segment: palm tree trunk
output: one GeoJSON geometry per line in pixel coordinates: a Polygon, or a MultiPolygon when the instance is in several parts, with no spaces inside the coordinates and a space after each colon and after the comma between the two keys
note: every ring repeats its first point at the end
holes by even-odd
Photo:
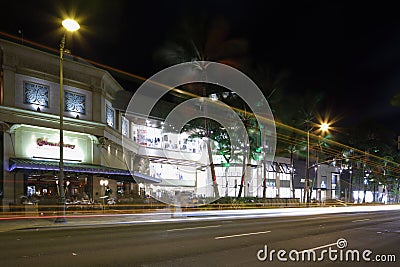
{"type": "Polygon", "coordinates": [[[366,199],[366,195],[367,187],[364,183],[364,189],[363,193],[364,191],[363,199],[362,203],[365,203],[366,199]]]}
{"type": "Polygon", "coordinates": [[[262,150],[263,152],[263,199],[265,202],[266,197],[267,179],[267,146],[266,141],[264,138],[262,150]]]}
{"type": "Polygon", "coordinates": [[[243,150],[243,155],[242,170],[242,174],[241,179],[240,186],[239,190],[238,195],[237,197],[239,198],[241,197],[244,186],[245,180],[246,169],[247,159],[247,138],[245,138],[245,142],[243,150]]]}
{"type": "Polygon", "coordinates": [[[376,201],[376,182],[374,182],[374,186],[373,189],[374,187],[373,191],[374,189],[373,194],[373,203],[377,202],[376,201]]]}
{"type": "Polygon", "coordinates": [[[294,164],[293,160],[294,154],[293,156],[294,152],[294,147],[291,147],[290,152],[290,156],[291,172],[291,178],[292,190],[292,194],[293,198],[295,198],[295,194],[294,181],[294,164]]]}
{"type": "Polygon", "coordinates": [[[225,169],[225,178],[226,186],[225,197],[228,197],[229,193],[229,189],[228,176],[228,172],[229,168],[228,165],[225,169]]]}
{"type": "MultiPolygon", "coordinates": [[[[308,198],[310,201],[311,203],[312,197],[312,196],[315,184],[317,182],[318,176],[318,167],[317,170],[315,172],[315,176],[313,181],[312,182],[309,192],[309,196],[308,198]]],[[[317,199],[317,196],[316,197],[317,199]]]]}
{"type": "Polygon", "coordinates": [[[215,198],[219,198],[220,197],[218,187],[215,171],[215,166],[213,162],[213,160],[211,146],[210,138],[208,136],[207,138],[207,146],[208,154],[210,165],[210,169],[212,177],[212,184],[215,198]]]}
{"type": "MultiPolygon", "coordinates": [[[[311,186],[309,190],[309,195],[308,200],[311,202],[312,195],[314,188],[316,181],[317,183],[318,177],[318,170],[319,154],[317,150],[316,153],[316,158],[315,165],[316,167],[314,180],[312,182],[311,186]]],[[[340,174],[339,176],[339,182],[340,180],[340,174]]],[[[340,187],[339,185],[339,189],[340,191],[340,187]]]]}
{"type": "Polygon", "coordinates": [[[352,198],[353,198],[353,184],[352,179],[353,181],[352,173],[352,169],[349,175],[350,176],[349,180],[350,182],[349,189],[350,187],[349,194],[349,202],[354,202],[352,198]]]}
{"type": "Polygon", "coordinates": [[[265,145],[263,149],[264,150],[263,161],[263,198],[265,201],[266,197],[266,193],[267,181],[267,163],[266,156],[265,145]]]}

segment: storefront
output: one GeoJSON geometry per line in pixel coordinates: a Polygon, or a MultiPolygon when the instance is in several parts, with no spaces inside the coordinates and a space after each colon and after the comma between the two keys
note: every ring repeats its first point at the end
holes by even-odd
{"type": "MultiPolygon", "coordinates": [[[[93,201],[105,195],[105,192],[102,192],[102,185],[101,181],[107,180],[105,187],[116,193],[114,195],[122,194],[126,195],[123,189],[128,187],[128,185],[134,183],[134,181],[129,171],[112,168],[93,164],[71,163],[66,162],[64,165],[64,185],[65,195],[68,201],[87,200],[93,201]]],[[[60,196],[59,175],[59,161],[27,159],[17,158],[10,158],[10,172],[22,178],[23,185],[23,189],[18,191],[23,192],[22,196],[29,198],[57,198],[60,196]]]]}
{"type": "MultiPolygon", "coordinates": [[[[8,194],[7,198],[9,203],[20,204],[27,199],[33,199],[42,201],[60,198],[59,171],[59,130],[27,125],[13,125],[11,129],[13,144],[13,150],[8,156],[8,170],[4,173],[7,177],[8,194]]],[[[104,156],[97,145],[97,138],[89,134],[64,131],[64,192],[68,203],[79,201],[97,201],[106,195],[110,198],[124,198],[140,196],[139,189],[129,170],[110,167],[95,163],[104,156]]],[[[158,183],[157,179],[150,178],[152,183],[158,183]]],[[[146,180],[148,176],[140,178],[146,180]]]]}
{"type": "Polygon", "coordinates": [[[199,153],[202,143],[201,139],[197,138],[189,138],[189,134],[185,133],[180,133],[180,134],[165,132],[162,127],[160,128],[152,127],[144,125],[139,125],[132,123],[131,128],[132,128],[132,132],[131,136],[133,141],[141,145],[141,146],[157,148],[172,150],[177,150],[187,152],[195,153],[199,153]]]}

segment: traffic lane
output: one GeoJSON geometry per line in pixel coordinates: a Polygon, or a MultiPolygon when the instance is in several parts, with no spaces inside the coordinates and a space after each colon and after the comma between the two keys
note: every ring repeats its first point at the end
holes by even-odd
{"type": "MultiPolygon", "coordinates": [[[[272,229],[292,227],[293,222],[298,227],[304,225],[310,228],[310,231],[318,230],[321,226],[324,227],[333,226],[337,227],[340,221],[350,221],[349,214],[344,215],[333,215],[313,217],[308,216],[298,217],[292,217],[268,219],[254,219],[226,221],[202,222],[181,223],[167,224],[160,224],[138,225],[130,228],[129,233],[133,234],[138,238],[147,239],[178,238],[182,235],[188,238],[198,238],[198,235],[212,235],[215,233],[224,234],[237,233],[236,229],[230,229],[239,227],[242,230],[249,229],[248,231],[254,230],[259,231],[265,231],[266,224],[272,229]],[[211,228],[207,229],[210,224],[211,228]],[[178,230],[186,230],[184,231],[176,231],[178,230]]],[[[109,233],[118,234],[121,230],[115,231],[113,227],[109,229],[105,228],[99,228],[84,230],[84,232],[88,239],[94,243],[99,243],[99,241],[108,241],[104,239],[109,233]]],[[[37,232],[51,235],[52,239],[66,236],[69,238],[79,237],[83,229],[75,228],[73,229],[67,229],[60,231],[54,230],[48,231],[45,229],[37,229],[37,232]]],[[[45,245],[49,243],[44,238],[33,238],[36,246],[40,247],[42,243],[45,245]]],[[[353,220],[362,220],[365,218],[364,214],[355,215],[350,217],[353,220]]],[[[17,247],[23,242],[30,240],[18,240],[17,247]]],[[[389,217],[384,214],[378,217],[389,217]]],[[[14,240],[8,240],[6,243],[12,242],[14,240]]],[[[25,234],[29,235],[29,230],[25,234]]],[[[290,231],[285,231],[285,233],[290,233],[290,231]]],[[[20,232],[21,236],[25,232],[20,232]]],[[[34,231],[32,235],[37,235],[34,231]]],[[[124,227],[116,227],[119,229],[124,227]]],[[[6,236],[3,233],[2,237],[6,236]]],[[[32,247],[28,245],[25,247],[32,247]]],[[[14,236],[13,232],[11,235],[14,236]]]]}
{"type": "MultiPolygon", "coordinates": [[[[105,242],[103,237],[107,236],[107,232],[103,228],[102,230],[103,234],[99,234],[96,232],[91,238],[90,233],[86,234],[88,235],[88,239],[86,240],[91,240],[92,243],[100,243],[105,242]]],[[[243,221],[241,222],[243,223],[238,226],[243,229],[250,227],[252,231],[256,225],[262,223],[260,224],[264,224],[264,221],[257,222],[259,221],[253,222],[243,221]]],[[[140,232],[135,234],[138,236],[142,235],[145,239],[149,239],[152,235],[146,232],[146,229],[144,230],[143,231],[137,228],[140,232]]],[[[155,234],[155,239],[158,240],[164,237],[172,238],[173,236],[167,234],[162,232],[160,232],[155,234]]],[[[187,232],[186,233],[186,237],[188,233],[189,234],[189,238],[196,238],[196,234],[201,233],[197,231],[189,231],[187,232]]],[[[45,244],[47,244],[47,240],[46,242],[45,239],[39,238],[35,238],[35,246],[40,247],[40,243],[42,239],[45,244]]],[[[73,233],[71,231],[70,234],[65,237],[69,238],[73,237],[73,233]]],[[[223,230],[229,231],[229,227],[224,227],[223,230]]],[[[319,219],[317,218],[307,218],[309,219],[319,219]]],[[[33,247],[28,245],[27,248],[33,247]]],[[[220,229],[218,229],[219,234],[220,233],[220,229]]],[[[270,222],[271,225],[274,222],[270,222]]],[[[156,226],[154,226],[150,228],[154,228],[156,226]]],[[[308,219],[306,218],[305,218],[306,221],[308,219]]],[[[298,221],[297,218],[296,221],[298,221]]],[[[20,243],[22,242],[17,242],[20,243]]]]}
{"type": "MultiPolygon", "coordinates": [[[[278,246],[281,240],[285,240],[282,247],[286,248],[290,245],[295,245],[300,249],[305,244],[319,244],[328,232],[334,231],[337,227],[352,228],[376,223],[371,220],[364,221],[366,215],[372,218],[388,218],[387,214],[366,214],[342,215],[294,218],[239,220],[228,222],[215,221],[211,226],[209,222],[182,224],[166,224],[126,227],[86,229],[68,229],[61,231],[19,232],[19,240],[2,240],[2,244],[9,243],[1,252],[8,251],[4,258],[9,259],[5,266],[15,266],[14,263],[24,264],[28,263],[32,266],[47,266],[43,263],[54,263],[55,259],[60,266],[74,264],[78,266],[127,266],[157,263],[163,263],[168,264],[173,262],[177,263],[181,262],[207,264],[213,266],[220,266],[224,264],[230,264],[230,266],[239,266],[248,262],[257,263],[255,256],[257,251],[263,247],[267,242],[278,246]],[[259,234],[230,237],[223,239],[215,239],[218,237],[239,235],[257,233],[259,234]],[[304,238],[318,236],[316,240],[304,240],[304,238]],[[323,230],[324,227],[333,228],[323,230]]],[[[326,242],[332,242],[331,238],[327,238],[326,242]]]]}
{"type": "MultiPolygon", "coordinates": [[[[323,264],[330,266],[364,266],[366,262],[345,261],[346,255],[341,262],[339,257],[336,261],[330,261],[327,255],[321,258],[321,250],[330,248],[326,245],[331,244],[332,249],[339,250],[336,244],[337,240],[344,237],[348,243],[348,249],[352,250],[356,249],[361,252],[367,249],[372,250],[374,254],[369,257],[373,260],[372,256],[380,253],[387,255],[400,255],[398,247],[399,240],[398,229],[398,221],[399,217],[392,214],[384,214],[394,216],[392,218],[380,223],[367,218],[348,218],[347,222],[336,229],[332,228],[329,232],[323,231],[314,232],[304,225],[292,228],[292,232],[287,239],[282,237],[290,228],[283,230],[281,228],[273,230],[267,234],[262,236],[251,235],[243,236],[237,236],[231,235],[232,239],[225,239],[226,246],[232,249],[212,251],[206,255],[200,254],[182,258],[172,259],[165,261],[148,263],[142,266],[200,266],[203,264],[209,266],[264,266],[273,264],[273,266],[316,266],[321,264],[321,262],[314,263],[309,261],[297,262],[280,262],[276,257],[276,253],[272,261],[259,261],[257,258],[257,252],[263,249],[266,244],[271,249],[279,250],[283,249],[288,252],[292,249],[299,251],[321,247],[320,249],[316,249],[317,258],[324,259],[323,264]],[[382,229],[386,229],[386,236],[382,235],[376,237],[375,232],[379,235],[382,229]]],[[[397,266],[399,263],[384,263],[370,262],[371,266],[397,266]]],[[[383,214],[373,215],[368,216],[381,218],[383,214]]],[[[326,221],[323,221],[319,226],[323,228],[326,221]]],[[[349,254],[349,260],[351,260],[351,254],[349,254]]],[[[348,251],[344,247],[343,251],[348,251]]],[[[335,256],[334,252],[331,256],[335,256]]]]}
{"type": "MultiPolygon", "coordinates": [[[[127,246],[123,246],[125,242],[130,243],[129,235],[118,236],[112,228],[112,235],[118,240],[117,244],[112,244],[106,245],[111,240],[106,237],[110,235],[109,230],[104,228],[94,233],[90,231],[85,234],[86,238],[85,242],[88,246],[78,247],[82,242],[79,238],[81,233],[74,233],[74,231],[70,231],[50,237],[50,241],[55,241],[60,238],[55,247],[43,237],[30,239],[34,240],[34,244],[25,246],[26,251],[19,251],[24,258],[41,258],[50,256],[52,250],[61,249],[60,255],[64,255],[66,251],[70,250],[72,256],[77,256],[79,251],[85,253],[89,256],[93,254],[92,251],[99,251],[99,258],[103,253],[100,251],[105,250],[104,256],[112,250],[116,249],[127,250],[127,246]],[[72,242],[73,247],[68,245],[69,240],[78,239],[72,242]],[[37,251],[32,251],[32,248],[42,248],[37,251]],[[71,247],[76,248],[71,252],[71,247]],[[88,250],[87,248],[94,248],[88,250]]],[[[213,244],[205,244],[205,248],[199,247],[204,241],[198,242],[191,244],[192,240],[198,240],[199,232],[203,236],[216,235],[215,231],[210,233],[211,230],[217,230],[217,227],[213,228],[203,228],[201,232],[191,229],[185,232],[184,231],[174,235],[170,231],[162,229],[157,232],[157,226],[153,226],[140,229],[142,227],[136,227],[134,232],[135,240],[139,242],[140,246],[143,250],[137,249],[138,245],[136,242],[128,245],[134,250],[134,254],[140,255],[142,260],[147,261],[146,255],[151,253],[150,261],[155,260],[152,255],[157,254],[162,258],[180,256],[175,253],[183,250],[179,248],[185,248],[187,254],[198,250],[192,251],[191,248],[198,248],[199,251],[207,252],[207,247],[213,244]],[[182,237],[190,240],[189,244],[182,242],[182,237]],[[164,242],[167,238],[167,247],[164,247],[164,242]],[[168,244],[179,244],[175,247],[168,244]],[[152,241],[159,242],[156,246],[152,241]]],[[[251,221],[234,221],[238,225],[226,226],[222,229],[218,228],[218,234],[241,233],[246,229],[253,230],[261,224],[264,230],[265,223],[274,224],[281,223],[281,221],[275,222],[269,220],[251,221]]],[[[307,222],[306,226],[309,226],[309,220],[314,221],[321,218],[303,218],[305,222],[300,219],[289,219],[289,221],[294,222],[298,226],[307,222]]],[[[306,234],[310,229],[306,229],[301,233],[306,234]]],[[[228,242],[227,247],[232,246],[232,242],[228,242]]],[[[330,218],[328,215],[327,219],[333,220],[338,218],[330,218]]],[[[217,249],[223,249],[223,247],[217,247],[217,249]]],[[[277,240],[282,239],[280,235],[277,240]]],[[[244,244],[248,244],[245,239],[244,244]]],[[[88,257],[90,260],[94,257],[88,257]]],[[[310,228],[316,227],[306,227],[310,228]]]]}
{"type": "MultiPolygon", "coordinates": [[[[387,220],[381,223],[375,221],[368,224],[355,222],[351,222],[347,223],[348,229],[344,229],[340,227],[335,231],[329,231],[325,233],[321,233],[316,235],[306,235],[301,237],[288,240],[276,241],[278,242],[268,241],[268,251],[274,249],[277,251],[283,248],[287,253],[292,249],[298,251],[302,251],[310,249],[315,249],[317,259],[322,257],[324,266],[398,266],[400,254],[400,250],[398,245],[400,241],[398,216],[395,220],[387,220]],[[374,257],[379,254],[385,256],[390,256],[395,255],[397,262],[378,262],[374,261],[374,257]],[[359,262],[353,261],[351,257],[351,252],[348,253],[349,260],[346,261],[346,253],[351,250],[359,252],[360,258],[359,262]],[[372,250],[372,255],[366,254],[371,260],[371,262],[362,261],[362,253],[366,250],[372,250]],[[344,240],[347,245],[341,249],[338,248],[337,240],[344,240]],[[328,254],[330,248],[338,253],[333,252],[331,261],[328,254]],[[343,257],[340,261],[340,250],[343,251],[343,257]],[[321,256],[322,250],[326,250],[325,254],[321,256]]],[[[322,262],[311,262],[307,261],[303,262],[290,261],[286,253],[287,262],[280,262],[275,255],[273,262],[273,266],[320,266],[322,262]]],[[[271,265],[271,261],[267,260],[254,266],[266,265],[267,263],[271,265]]],[[[259,248],[259,250],[265,250],[265,248],[259,248]]]]}

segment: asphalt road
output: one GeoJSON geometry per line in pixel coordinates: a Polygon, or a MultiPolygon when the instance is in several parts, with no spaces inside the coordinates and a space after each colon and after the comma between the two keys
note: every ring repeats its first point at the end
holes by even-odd
{"type": "Polygon", "coordinates": [[[398,266],[400,259],[400,211],[382,211],[380,212],[371,212],[264,218],[251,217],[247,219],[221,219],[193,222],[175,222],[132,225],[117,225],[104,227],[75,227],[20,230],[0,233],[0,267],[27,266],[66,266],[70,267],[87,266],[232,266],[366,266],[398,266]],[[354,250],[359,250],[360,262],[346,261],[346,254],[351,261],[354,250]],[[392,260],[393,254],[398,262],[375,262],[377,254],[382,259],[392,260]],[[287,263],[279,260],[277,251],[270,256],[272,250],[286,250],[280,253],[280,259],[287,259],[287,263]],[[308,257],[312,259],[313,253],[323,262],[309,262],[308,257]],[[296,254],[290,250],[301,251],[310,249],[314,252],[296,254]],[[340,242],[340,250],[336,241],[342,238],[346,239],[340,242]],[[363,252],[364,256],[372,261],[366,262],[362,257],[363,252]],[[259,261],[257,254],[261,259],[268,256],[265,261],[259,261]],[[299,261],[295,260],[298,254],[299,261]]]}

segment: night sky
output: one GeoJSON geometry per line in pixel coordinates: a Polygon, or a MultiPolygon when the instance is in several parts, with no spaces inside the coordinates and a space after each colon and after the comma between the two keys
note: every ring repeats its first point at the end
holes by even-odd
{"type": "Polygon", "coordinates": [[[292,74],[290,84],[287,89],[287,98],[294,92],[300,93],[307,90],[325,93],[324,109],[333,115],[341,118],[337,125],[348,127],[367,118],[373,118],[400,134],[400,107],[395,108],[390,106],[390,98],[400,91],[400,19],[396,2],[386,1],[366,3],[362,1],[186,1],[124,1],[120,0],[44,1],[40,0],[32,1],[15,0],[8,3],[2,3],[0,22],[0,31],[21,36],[17,31],[22,30],[24,38],[58,49],[61,34],[56,31],[59,27],[57,18],[61,18],[63,14],[74,12],[82,27],[79,40],[69,40],[68,46],[73,54],[139,75],[149,77],[158,70],[153,58],[154,52],[174,35],[183,19],[188,16],[194,18],[223,16],[229,23],[232,37],[245,38],[249,43],[248,55],[254,65],[271,65],[278,69],[288,69],[292,74]]]}

